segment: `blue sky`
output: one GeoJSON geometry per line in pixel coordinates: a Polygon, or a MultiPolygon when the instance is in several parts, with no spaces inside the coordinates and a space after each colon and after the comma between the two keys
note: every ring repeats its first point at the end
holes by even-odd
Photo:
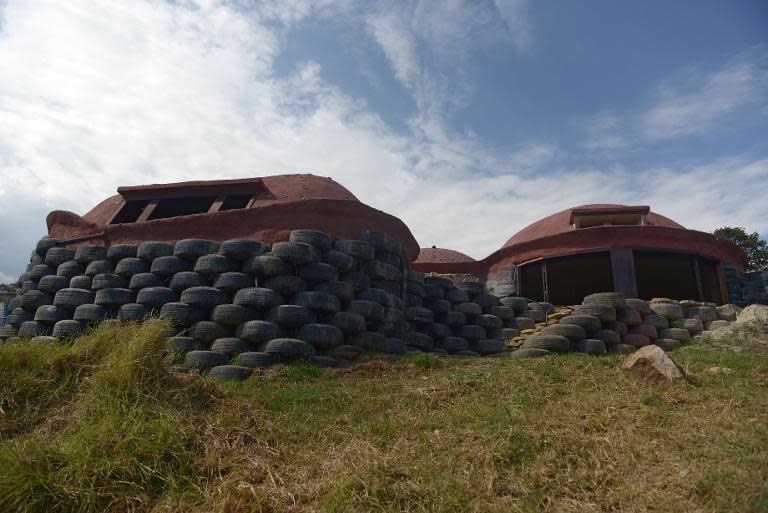
{"type": "Polygon", "coordinates": [[[403,218],[422,245],[450,246],[480,259],[498,248],[511,234],[546,214],[591,201],[645,204],[691,228],[709,231],[721,225],[739,225],[768,236],[768,3],[763,1],[610,1],[554,2],[518,0],[356,2],[295,0],[251,2],[65,1],[0,0],[0,219],[0,282],[18,276],[34,243],[45,231],[45,214],[54,208],[83,213],[121,185],[304,172],[334,177],[365,202],[403,218]]]}

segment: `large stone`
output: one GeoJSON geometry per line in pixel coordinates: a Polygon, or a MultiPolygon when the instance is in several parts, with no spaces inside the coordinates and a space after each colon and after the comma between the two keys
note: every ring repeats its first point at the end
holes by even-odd
{"type": "Polygon", "coordinates": [[[735,305],[731,304],[727,304],[716,308],[718,317],[720,320],[735,321],[738,315],[742,310],[741,308],[735,305]]]}
{"type": "Polygon", "coordinates": [[[762,328],[768,328],[768,306],[756,304],[747,307],[737,315],[737,323],[741,324],[745,324],[747,323],[755,325],[762,328]]]}
{"type": "Polygon", "coordinates": [[[667,382],[686,377],[684,371],[659,347],[655,345],[650,345],[640,349],[629,356],[622,366],[624,370],[633,375],[657,383],[667,382]]]}

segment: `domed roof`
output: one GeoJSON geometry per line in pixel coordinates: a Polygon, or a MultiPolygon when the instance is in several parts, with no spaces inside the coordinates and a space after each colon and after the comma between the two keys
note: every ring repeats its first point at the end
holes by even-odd
{"type": "Polygon", "coordinates": [[[651,211],[648,206],[630,206],[614,204],[590,204],[567,209],[551,215],[533,223],[519,231],[506,242],[503,247],[507,247],[533,240],[551,236],[574,230],[574,218],[578,216],[592,216],[596,217],[610,215],[645,215],[645,224],[649,225],[683,229],[684,227],[668,218],[651,211]]]}
{"type": "Polygon", "coordinates": [[[460,263],[475,262],[475,259],[465,254],[454,250],[443,248],[438,248],[434,246],[430,248],[421,248],[418,256],[414,263],[460,263]]]}

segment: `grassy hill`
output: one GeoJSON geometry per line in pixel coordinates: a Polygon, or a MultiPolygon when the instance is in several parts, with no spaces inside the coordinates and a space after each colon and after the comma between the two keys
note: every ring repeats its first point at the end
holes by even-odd
{"type": "Polygon", "coordinates": [[[703,340],[674,352],[673,357],[694,376],[690,380],[660,386],[634,380],[619,370],[621,357],[553,356],[538,360],[454,359],[425,356],[396,359],[376,357],[347,368],[328,370],[297,364],[276,367],[241,384],[217,384],[199,376],[168,374],[162,355],[165,325],[104,327],[68,345],[36,345],[24,342],[0,347],[0,511],[154,511],[161,512],[320,511],[349,512],[372,511],[527,511],[590,512],[595,511],[768,512],[768,356],[743,347],[728,348],[703,340]]]}

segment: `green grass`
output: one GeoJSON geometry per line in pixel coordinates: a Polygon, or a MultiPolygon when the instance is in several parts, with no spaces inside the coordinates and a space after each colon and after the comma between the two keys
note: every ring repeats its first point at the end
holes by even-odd
{"type": "Polygon", "coordinates": [[[620,369],[621,357],[553,356],[539,360],[456,359],[419,355],[397,359],[373,358],[342,369],[322,369],[301,363],[273,368],[242,383],[213,383],[199,375],[169,375],[161,350],[168,325],[128,325],[104,327],[67,345],[35,345],[25,341],[0,347],[0,511],[58,512],[145,511],[161,512],[318,511],[345,512],[378,511],[589,512],[593,511],[662,512],[768,512],[768,356],[742,345],[729,346],[701,339],[670,354],[693,376],[690,380],[657,386],[628,377],[620,369]],[[732,372],[712,374],[705,369],[726,366],[732,372]]]}

